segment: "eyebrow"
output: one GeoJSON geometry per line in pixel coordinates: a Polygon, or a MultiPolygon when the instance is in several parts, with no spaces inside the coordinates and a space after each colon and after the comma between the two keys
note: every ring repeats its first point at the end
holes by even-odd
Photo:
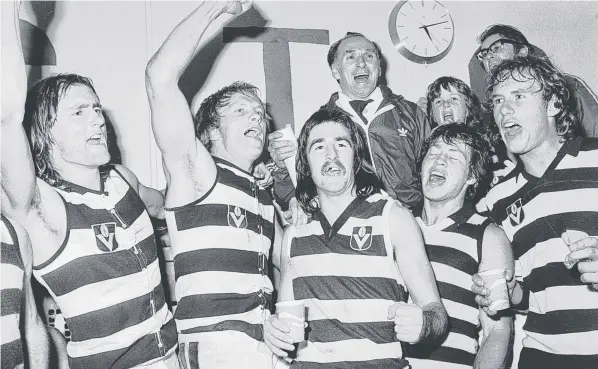
{"type": "Polygon", "coordinates": [[[69,108],[70,109],[76,110],[89,107],[90,105],[94,107],[100,107],[101,109],[101,104],[98,102],[94,102],[92,105],[86,102],[84,103],[79,103],[71,105],[69,108]]]}
{"type": "MultiPolygon", "coordinates": [[[[335,142],[344,141],[348,143],[349,145],[353,146],[348,136],[338,136],[334,138],[334,140],[335,142]]],[[[309,144],[309,150],[316,144],[320,143],[324,141],[324,138],[320,138],[316,139],[309,144]]]]}

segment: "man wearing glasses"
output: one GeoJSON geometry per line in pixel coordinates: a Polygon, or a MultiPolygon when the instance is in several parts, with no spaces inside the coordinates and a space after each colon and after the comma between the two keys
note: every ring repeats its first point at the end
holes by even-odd
{"type": "MultiPolygon", "coordinates": [[[[478,38],[480,46],[475,55],[482,65],[486,73],[490,74],[493,69],[503,61],[512,59],[517,55],[525,56],[530,55],[546,57],[545,53],[541,50],[528,42],[525,36],[517,29],[511,26],[500,24],[496,24],[488,27],[478,38]]],[[[583,80],[576,76],[564,73],[565,80],[570,92],[575,94],[577,99],[577,109],[581,123],[582,132],[579,133],[587,137],[598,137],[598,97],[583,80]]],[[[483,102],[485,96],[479,96],[483,102]]]]}

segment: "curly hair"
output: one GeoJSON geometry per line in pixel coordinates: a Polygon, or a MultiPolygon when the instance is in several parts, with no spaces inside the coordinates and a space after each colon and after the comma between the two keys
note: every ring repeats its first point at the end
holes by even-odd
{"type": "Polygon", "coordinates": [[[37,177],[54,186],[60,186],[63,180],[55,167],[52,158],[52,153],[54,141],[51,131],[56,122],[57,109],[61,100],[72,86],[77,85],[86,86],[97,95],[91,79],[75,74],[57,74],[38,81],[35,85],[30,88],[27,94],[23,122],[31,147],[37,177]]]}
{"type": "Polygon", "coordinates": [[[297,186],[295,192],[297,200],[306,213],[312,214],[319,209],[319,204],[317,200],[317,188],[312,177],[312,171],[309,165],[308,158],[308,142],[310,134],[313,128],[321,124],[331,122],[340,124],[348,131],[354,152],[353,167],[352,169],[354,173],[356,193],[358,197],[367,197],[373,194],[380,192],[381,187],[381,183],[373,168],[366,158],[368,157],[367,148],[364,139],[350,116],[338,108],[324,106],[311,115],[303,127],[298,138],[298,149],[296,166],[297,178],[297,186]]]}
{"type": "Polygon", "coordinates": [[[462,124],[456,124],[452,123],[440,126],[434,129],[424,143],[420,154],[418,158],[417,167],[418,173],[421,177],[421,170],[423,161],[430,147],[441,140],[445,143],[451,145],[456,145],[461,142],[468,147],[470,155],[469,176],[476,179],[476,183],[469,187],[466,192],[466,198],[476,201],[482,197],[487,191],[490,186],[491,180],[491,157],[489,144],[485,138],[473,127],[462,124]]]}
{"type": "Polygon", "coordinates": [[[517,56],[511,60],[506,60],[496,67],[489,80],[489,87],[486,96],[486,105],[489,110],[493,110],[493,105],[492,96],[497,85],[504,82],[510,78],[516,81],[523,82],[533,80],[540,86],[538,92],[541,92],[544,101],[547,105],[552,98],[556,99],[555,107],[561,111],[555,116],[557,133],[565,139],[568,139],[576,135],[579,129],[580,122],[577,102],[575,94],[571,93],[561,72],[552,64],[548,58],[529,55],[527,56],[517,56]]]}
{"type": "Polygon", "coordinates": [[[195,130],[196,136],[202,143],[209,152],[212,147],[212,143],[210,139],[210,130],[219,128],[222,115],[220,114],[221,110],[227,107],[230,103],[231,98],[236,94],[240,94],[257,99],[262,105],[264,112],[264,118],[266,121],[266,131],[269,132],[272,119],[267,113],[265,104],[261,100],[259,96],[259,89],[254,85],[244,82],[238,81],[222,88],[203,100],[194,118],[195,130]]]}

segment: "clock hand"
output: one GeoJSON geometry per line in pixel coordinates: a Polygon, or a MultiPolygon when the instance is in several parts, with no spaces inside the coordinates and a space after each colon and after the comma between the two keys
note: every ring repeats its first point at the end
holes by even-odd
{"type": "Polygon", "coordinates": [[[422,27],[419,27],[420,29],[423,28],[424,30],[428,36],[431,42],[433,42],[432,38],[428,29],[427,26],[423,26],[422,24],[422,27]]]}
{"type": "Polygon", "coordinates": [[[425,28],[441,24],[446,23],[448,23],[448,21],[442,21],[444,22],[439,22],[428,25],[423,25],[420,27],[418,28],[422,29],[420,28],[425,28]]]}

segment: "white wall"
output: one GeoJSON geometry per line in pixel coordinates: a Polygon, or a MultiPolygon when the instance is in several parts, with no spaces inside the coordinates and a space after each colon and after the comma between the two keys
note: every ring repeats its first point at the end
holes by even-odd
{"type": "MultiPolygon", "coordinates": [[[[598,93],[598,52],[598,2],[544,1],[441,1],[453,16],[456,33],[453,48],[444,59],[432,65],[424,66],[407,61],[393,47],[388,34],[388,17],[396,1],[258,1],[254,7],[266,21],[268,27],[316,29],[329,30],[331,43],[349,31],[360,31],[379,44],[388,61],[388,83],[395,92],[415,101],[423,94],[427,85],[439,76],[450,74],[469,82],[467,66],[472,53],[477,47],[476,37],[491,23],[505,23],[518,27],[531,41],[545,50],[562,69],[585,79],[592,89],[598,93]]],[[[142,182],[161,187],[164,183],[155,146],[149,129],[149,111],[144,88],[144,69],[146,62],[176,24],[196,6],[197,2],[117,1],[57,2],[54,16],[47,33],[57,52],[57,67],[44,67],[44,73],[71,71],[91,77],[118,135],[123,162],[136,172],[142,182]]],[[[331,76],[326,61],[327,45],[291,44],[290,49],[295,122],[300,126],[312,112],[326,101],[337,85],[331,76]]],[[[257,43],[227,44],[214,60],[210,60],[211,71],[207,76],[201,93],[202,97],[235,80],[245,80],[265,89],[262,59],[262,45],[257,43]]],[[[26,11],[22,18],[35,22],[34,12],[26,11]]],[[[215,46],[223,46],[218,39],[215,46]]]]}

